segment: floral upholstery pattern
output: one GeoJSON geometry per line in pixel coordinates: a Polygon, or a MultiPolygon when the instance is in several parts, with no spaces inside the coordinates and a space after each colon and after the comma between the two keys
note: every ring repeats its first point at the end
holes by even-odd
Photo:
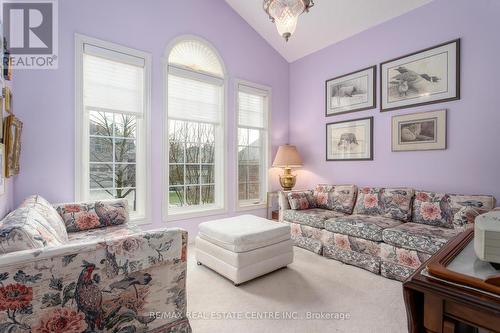
{"type": "Polygon", "coordinates": [[[411,205],[414,194],[414,190],[410,188],[370,188],[366,187],[359,190],[355,210],[355,214],[378,216],[382,216],[406,222],[411,218],[411,205]]]}
{"type": "Polygon", "coordinates": [[[375,241],[382,241],[382,233],[384,229],[394,227],[401,224],[401,222],[396,220],[380,216],[358,215],[352,215],[328,220],[324,224],[325,229],[333,232],[375,241]]]}
{"type": "Polygon", "coordinates": [[[373,188],[365,187],[360,189],[359,189],[357,197],[356,206],[355,204],[354,214],[369,215],[382,215],[384,211],[382,195],[383,195],[383,188],[373,188]]]}
{"type": "Polygon", "coordinates": [[[321,239],[324,246],[333,246],[339,249],[353,251],[376,257],[380,257],[380,243],[369,240],[331,232],[327,230],[322,230],[322,235],[321,239]]]}
{"type": "Polygon", "coordinates": [[[186,297],[185,293],[186,273],[187,233],[180,229],[169,229],[136,233],[120,237],[113,235],[74,244],[70,242],[61,246],[7,254],[0,257],[0,331],[7,333],[43,333],[134,332],[192,332],[186,316],[186,297]],[[155,313],[169,313],[173,316],[156,316],[155,313]]]}
{"type": "Polygon", "coordinates": [[[353,209],[356,198],[357,192],[357,187],[354,185],[318,185],[314,190],[313,194],[317,207],[320,208],[332,210],[347,214],[351,214],[353,209]]]}
{"type": "Polygon", "coordinates": [[[448,194],[443,194],[432,192],[417,192],[415,196],[413,212],[412,222],[445,228],[453,228],[453,215],[450,197],[448,194]]]}
{"type": "Polygon", "coordinates": [[[344,250],[334,246],[323,246],[323,256],[333,259],[338,260],[344,263],[356,266],[367,270],[378,275],[380,271],[380,259],[376,257],[353,251],[348,250],[344,250]]]}
{"type": "Polygon", "coordinates": [[[383,203],[384,211],[383,216],[394,219],[399,220],[406,222],[411,218],[412,199],[414,196],[415,191],[410,188],[402,188],[392,189],[386,188],[383,192],[383,203]]]}
{"type": "Polygon", "coordinates": [[[81,232],[69,233],[69,242],[74,243],[83,242],[96,241],[105,237],[112,239],[118,237],[129,236],[141,232],[142,230],[139,226],[128,223],[121,225],[113,226],[105,228],[92,229],[86,230],[81,232]]]}
{"type": "Polygon", "coordinates": [[[56,210],[63,219],[68,232],[77,232],[91,229],[107,227],[109,226],[127,223],[129,218],[128,207],[128,203],[126,199],[115,199],[117,200],[95,201],[96,202],[81,203],[59,204],[55,206],[56,210]]]}
{"type": "Polygon", "coordinates": [[[48,221],[36,210],[29,207],[20,207],[8,214],[0,223],[0,254],[3,254],[18,251],[34,249],[38,249],[50,246],[57,246],[63,244],[56,231],[48,221]]]}
{"type": "Polygon", "coordinates": [[[60,242],[66,243],[68,240],[68,236],[64,222],[61,217],[53,206],[45,199],[39,195],[33,195],[28,197],[23,201],[19,207],[27,207],[36,210],[46,221],[55,230],[57,238],[60,242]]]}
{"type": "Polygon", "coordinates": [[[407,249],[423,252],[429,254],[433,254],[439,250],[439,249],[460,232],[456,230],[436,227],[424,224],[414,223],[405,223],[393,228],[385,229],[383,232],[383,241],[388,244],[407,249]]]}
{"type": "Polygon", "coordinates": [[[314,208],[315,209],[301,210],[287,210],[283,211],[283,220],[286,222],[291,222],[310,226],[315,227],[320,229],[324,228],[325,222],[328,219],[336,217],[345,216],[345,214],[329,210],[314,208]]]}
{"type": "Polygon", "coordinates": [[[380,243],[380,256],[382,260],[415,269],[419,268],[421,265],[431,257],[431,255],[423,252],[396,247],[392,245],[384,243],[380,243]]]}
{"type": "Polygon", "coordinates": [[[453,219],[453,228],[459,230],[463,230],[471,226],[477,216],[486,213],[494,208],[496,204],[495,198],[491,196],[471,195],[473,196],[455,195],[449,195],[454,216],[453,219]]]}
{"type": "Polygon", "coordinates": [[[311,191],[303,191],[299,192],[289,192],[288,194],[288,198],[291,210],[305,210],[313,208],[317,207],[316,206],[315,201],[313,195],[311,191]]]}
{"type": "Polygon", "coordinates": [[[402,282],[406,280],[411,274],[413,274],[416,269],[402,265],[390,262],[385,261],[381,261],[380,268],[380,274],[385,277],[391,279],[397,280],[402,282]]]}

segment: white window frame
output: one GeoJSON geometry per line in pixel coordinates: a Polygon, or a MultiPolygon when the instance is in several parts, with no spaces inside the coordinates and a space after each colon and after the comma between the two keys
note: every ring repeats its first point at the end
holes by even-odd
{"type": "Polygon", "coordinates": [[[236,211],[245,211],[249,210],[262,209],[267,207],[267,193],[270,188],[270,183],[269,170],[271,166],[271,137],[270,132],[271,128],[272,88],[268,86],[251,82],[246,80],[238,79],[235,83],[235,128],[235,182],[236,184],[235,189],[236,193],[235,197],[236,211]],[[239,97],[240,85],[242,85],[262,91],[267,93],[267,101],[265,109],[265,114],[264,118],[266,122],[265,127],[265,136],[262,147],[266,149],[261,156],[264,161],[261,173],[261,198],[260,202],[242,201],[239,200],[239,172],[238,149],[239,109],[239,97]]]}
{"type": "Polygon", "coordinates": [[[175,221],[208,216],[226,214],[228,210],[227,182],[225,178],[227,167],[227,158],[228,154],[227,143],[228,132],[227,123],[227,116],[228,76],[224,61],[215,47],[208,41],[200,37],[193,35],[184,35],[176,38],[169,43],[165,50],[163,58],[163,105],[164,115],[162,146],[163,161],[162,174],[163,179],[162,202],[162,218],[164,222],[171,222],[175,221]],[[222,111],[221,123],[222,129],[218,145],[216,140],[216,151],[222,154],[222,165],[219,166],[219,170],[215,175],[217,183],[217,175],[220,183],[216,191],[215,196],[221,198],[220,205],[207,205],[204,207],[185,207],[177,209],[169,207],[168,197],[170,185],[169,176],[169,144],[168,140],[169,130],[168,103],[168,75],[170,70],[177,75],[179,75],[193,79],[211,83],[221,82],[223,86],[222,111]],[[170,65],[168,61],[170,53],[175,46],[186,40],[195,40],[207,46],[217,57],[223,72],[223,78],[203,72],[199,72],[180,66],[170,65]]]}
{"type": "Polygon", "coordinates": [[[76,33],[75,36],[75,178],[75,201],[88,201],[89,177],[88,173],[89,157],[88,149],[89,141],[89,118],[84,108],[83,91],[83,65],[84,45],[88,44],[132,56],[140,58],[144,60],[144,96],[143,115],[141,120],[144,133],[141,135],[139,127],[137,134],[137,158],[143,160],[143,166],[140,171],[136,171],[136,185],[138,193],[143,193],[140,214],[135,214],[131,213],[130,220],[136,224],[147,224],[151,223],[151,133],[150,127],[151,85],[151,54],[138,50],[76,33]]]}

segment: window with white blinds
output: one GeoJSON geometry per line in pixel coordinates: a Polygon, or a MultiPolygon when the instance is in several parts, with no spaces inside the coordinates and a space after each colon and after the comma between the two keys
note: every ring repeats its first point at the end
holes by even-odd
{"type": "Polygon", "coordinates": [[[269,102],[270,90],[267,88],[255,86],[249,83],[239,83],[238,86],[237,113],[238,125],[237,140],[238,144],[237,148],[238,196],[238,201],[239,207],[251,207],[264,204],[268,186],[268,179],[267,175],[269,156],[269,143],[268,126],[269,102]]]}
{"type": "MultiPolygon", "coordinates": [[[[203,44],[199,47],[191,47],[184,50],[184,54],[193,62],[190,66],[180,66],[173,55],[169,55],[169,63],[166,69],[167,87],[167,122],[166,141],[168,149],[167,158],[165,205],[165,219],[169,220],[211,214],[225,209],[224,176],[224,147],[225,143],[224,126],[224,77],[202,71],[196,71],[195,68],[203,68],[203,64],[208,61],[212,62],[218,58],[208,45],[203,44]],[[201,59],[210,51],[210,59],[203,61],[197,65],[195,59],[201,59]],[[189,56],[189,52],[202,49],[204,53],[197,52],[196,56],[189,56]]],[[[190,40],[189,45],[204,42],[196,40],[190,40]]],[[[172,53],[176,51],[179,46],[174,46],[172,53]]],[[[222,68],[222,64],[218,63],[218,67],[222,68]]],[[[182,40],[181,45],[186,43],[182,40]]]]}
{"type": "Polygon", "coordinates": [[[148,129],[149,85],[147,81],[149,77],[150,63],[149,55],[140,51],[130,49],[117,45],[77,35],[76,49],[77,53],[77,101],[78,153],[76,157],[76,200],[87,201],[121,198],[128,200],[131,218],[139,222],[147,220],[148,187],[146,172],[148,165],[147,141],[148,129]]]}

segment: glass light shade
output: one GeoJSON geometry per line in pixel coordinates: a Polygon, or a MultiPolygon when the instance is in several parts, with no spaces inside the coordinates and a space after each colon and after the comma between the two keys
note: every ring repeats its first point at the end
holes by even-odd
{"type": "Polygon", "coordinates": [[[287,41],[290,37],[295,31],[297,24],[298,18],[306,9],[306,7],[303,0],[275,0],[270,3],[268,10],[269,14],[274,20],[278,31],[287,41]]]}

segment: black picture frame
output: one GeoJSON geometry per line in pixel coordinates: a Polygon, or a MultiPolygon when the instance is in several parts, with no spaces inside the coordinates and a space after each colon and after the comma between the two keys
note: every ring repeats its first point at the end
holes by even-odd
{"type": "Polygon", "coordinates": [[[325,127],[326,130],[325,135],[325,155],[326,161],[370,161],[374,160],[374,145],[373,140],[374,136],[373,132],[374,128],[374,116],[359,118],[327,123],[325,127]],[[370,134],[369,157],[365,158],[345,158],[341,159],[333,158],[328,158],[328,132],[329,126],[337,124],[353,122],[358,121],[362,121],[364,120],[369,120],[370,125],[369,126],[370,130],[370,134]]]}
{"type": "Polygon", "coordinates": [[[402,109],[410,108],[427,105],[439,103],[447,102],[455,100],[460,100],[460,79],[461,75],[460,71],[461,49],[461,39],[457,38],[437,45],[414,52],[380,63],[380,76],[379,81],[380,85],[379,89],[380,107],[380,112],[385,112],[402,109]],[[425,52],[448,45],[450,44],[456,44],[456,51],[455,60],[456,64],[455,69],[456,73],[455,92],[455,96],[448,98],[438,99],[431,101],[422,102],[418,102],[411,104],[399,106],[391,107],[384,107],[383,91],[387,88],[383,84],[384,66],[392,62],[416,55],[425,52]]]}
{"type": "Polygon", "coordinates": [[[376,92],[377,74],[377,65],[374,65],[358,70],[329,79],[325,81],[325,116],[328,117],[344,114],[361,111],[373,109],[377,107],[377,96],[376,92]],[[373,79],[372,86],[372,93],[373,99],[372,97],[371,105],[364,107],[357,108],[341,112],[334,113],[328,114],[329,106],[329,95],[328,86],[329,82],[359,73],[368,70],[372,70],[373,79]]]}

